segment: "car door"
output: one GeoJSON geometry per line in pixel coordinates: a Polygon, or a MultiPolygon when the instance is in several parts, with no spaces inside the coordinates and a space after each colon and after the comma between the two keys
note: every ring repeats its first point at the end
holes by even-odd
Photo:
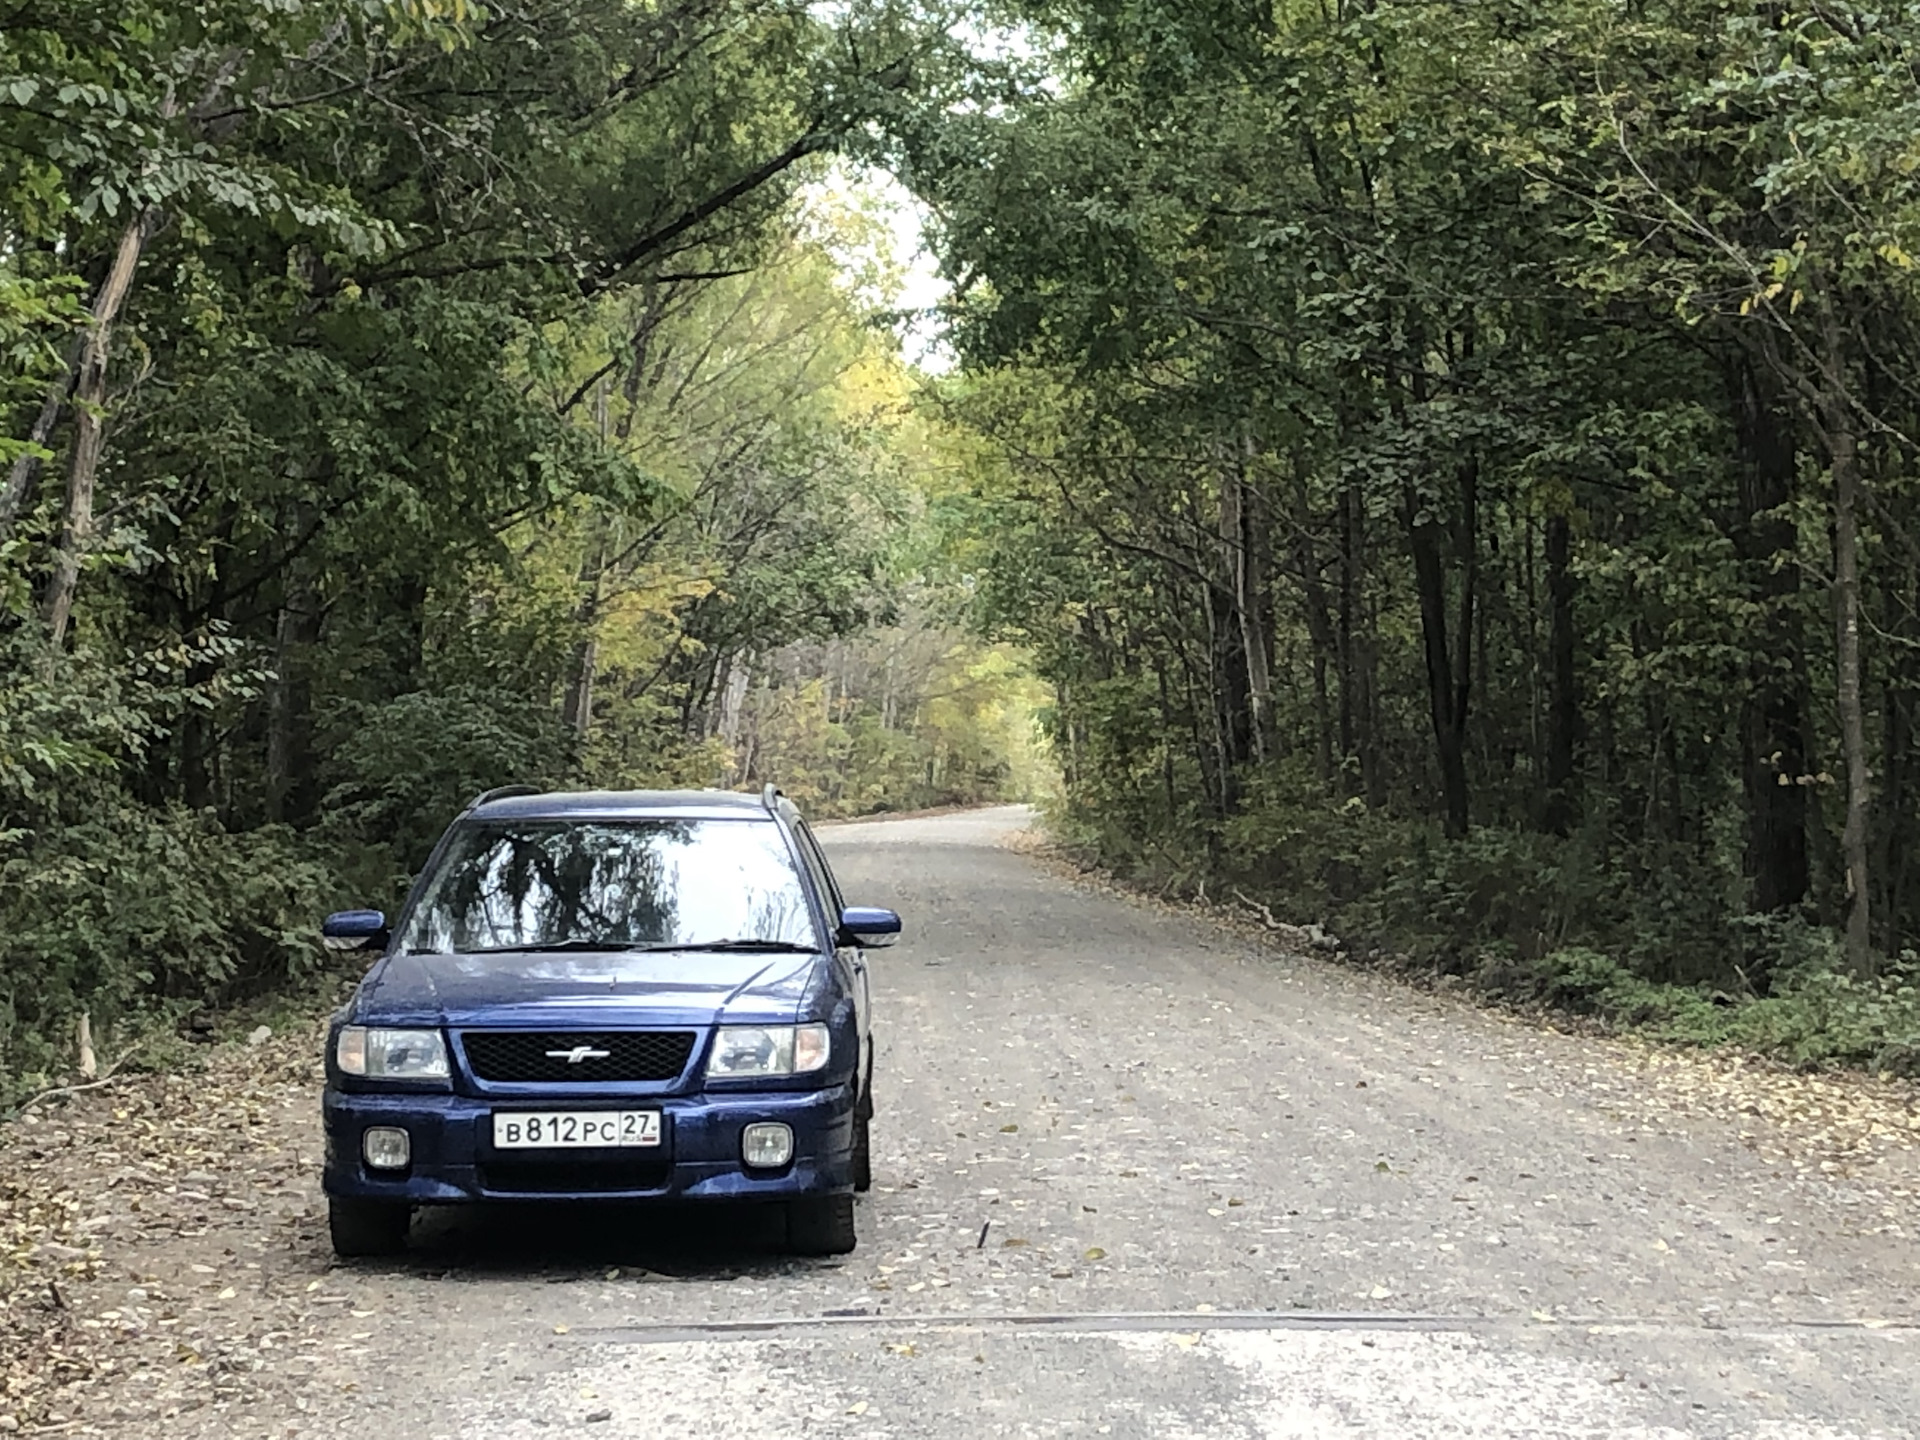
{"type": "MultiPolygon", "coordinates": [[[[836,964],[840,967],[855,1001],[858,1032],[862,1054],[861,1081],[866,1082],[870,1052],[871,995],[866,954],[860,947],[836,944],[836,964]]],[[[805,821],[798,821],[796,829],[805,863],[819,889],[837,940],[839,918],[845,907],[844,898],[822,849],[805,821]]]]}

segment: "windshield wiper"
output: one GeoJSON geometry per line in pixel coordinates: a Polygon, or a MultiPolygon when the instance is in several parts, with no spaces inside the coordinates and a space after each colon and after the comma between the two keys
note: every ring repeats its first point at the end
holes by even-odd
{"type": "Polygon", "coordinates": [[[818,947],[791,941],[767,939],[727,939],[707,942],[663,943],[649,945],[643,948],[655,950],[786,953],[818,953],[818,947]]]}
{"type": "Polygon", "coordinates": [[[476,947],[458,952],[465,954],[596,952],[617,952],[658,948],[651,945],[634,942],[601,940],[568,940],[552,942],[540,942],[502,946],[476,947]]]}

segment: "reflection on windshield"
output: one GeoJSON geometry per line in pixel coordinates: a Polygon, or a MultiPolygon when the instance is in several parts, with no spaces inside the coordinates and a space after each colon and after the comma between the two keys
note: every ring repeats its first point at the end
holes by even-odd
{"type": "Polygon", "coordinates": [[[463,824],[456,832],[401,939],[402,948],[443,952],[559,945],[698,945],[741,939],[813,946],[816,936],[797,870],[778,827],[768,821],[644,820],[627,822],[528,821],[463,824]]]}

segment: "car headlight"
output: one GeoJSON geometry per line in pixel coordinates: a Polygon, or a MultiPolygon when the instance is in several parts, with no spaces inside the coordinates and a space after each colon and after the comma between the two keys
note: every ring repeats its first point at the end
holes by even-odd
{"type": "Polygon", "coordinates": [[[372,1078],[447,1079],[450,1072],[445,1042],[439,1030],[391,1029],[350,1026],[341,1028],[336,1041],[335,1058],[341,1073],[372,1078]]]}
{"type": "Polygon", "coordinates": [[[706,1071],[709,1079],[784,1076],[814,1072],[826,1067],[830,1053],[830,1037],[827,1025],[815,1023],[795,1026],[729,1026],[718,1029],[706,1071]]]}

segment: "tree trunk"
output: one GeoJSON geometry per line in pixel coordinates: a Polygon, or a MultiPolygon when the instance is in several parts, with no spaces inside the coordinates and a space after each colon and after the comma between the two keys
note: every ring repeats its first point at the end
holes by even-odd
{"type": "Polygon", "coordinates": [[[104,445],[104,413],[112,330],[131,288],[143,250],[159,224],[160,212],[151,206],[138,214],[123,231],[112,265],[95,298],[75,384],[76,424],[70,459],[62,525],[51,576],[42,605],[42,615],[53,647],[62,645],[68,627],[82,559],[93,534],[95,483],[104,445]]]}
{"type": "MultiPolygon", "coordinates": [[[[1799,781],[1810,771],[1803,743],[1808,723],[1808,688],[1797,601],[1801,576],[1793,555],[1796,542],[1795,524],[1781,512],[1792,499],[1798,464],[1791,419],[1782,400],[1752,363],[1742,363],[1732,379],[1735,427],[1741,453],[1738,520],[1733,540],[1747,573],[1748,591],[1762,615],[1749,667],[1750,687],[1742,706],[1743,785],[1747,815],[1747,868],[1752,881],[1751,904],[1756,913],[1768,914],[1791,909],[1803,903],[1810,887],[1806,786],[1799,781]]],[[[1755,986],[1764,990],[1767,976],[1755,974],[1755,986]]]]}
{"type": "Polygon", "coordinates": [[[1339,748],[1343,767],[1352,767],[1358,759],[1356,728],[1359,710],[1356,627],[1358,582],[1356,525],[1354,513],[1359,501],[1352,486],[1342,492],[1340,499],[1340,536],[1338,610],[1335,649],[1339,688],[1339,748]]]}
{"type": "Polygon", "coordinates": [[[1378,702],[1378,603],[1367,587],[1368,561],[1365,502],[1357,487],[1350,487],[1346,493],[1343,526],[1342,628],[1350,655],[1353,731],[1350,752],[1358,763],[1362,792],[1370,809],[1384,809],[1388,794],[1386,770],[1379,750],[1381,729],[1378,702]]]}
{"type": "Polygon", "coordinates": [[[1246,729],[1251,759],[1264,764],[1272,754],[1273,725],[1271,701],[1272,643],[1268,613],[1270,585],[1265,522],[1260,496],[1246,481],[1246,454],[1233,465],[1222,467],[1219,527],[1233,600],[1246,694],[1246,729]]]}
{"type": "MultiPolygon", "coordinates": [[[[591,729],[594,680],[597,667],[597,626],[600,615],[602,574],[606,564],[606,541],[596,528],[595,536],[589,542],[578,576],[581,592],[574,619],[579,632],[571,659],[567,685],[562,704],[563,723],[583,741],[591,729]]],[[[604,403],[605,385],[599,392],[604,403]]]]}
{"type": "Polygon", "coordinates": [[[1339,623],[1337,628],[1320,572],[1311,529],[1311,504],[1305,481],[1307,470],[1305,459],[1297,451],[1292,460],[1294,563],[1299,572],[1306,624],[1313,651],[1312,663],[1317,772],[1323,788],[1332,794],[1336,775],[1334,722],[1328,684],[1328,658],[1333,657],[1340,684],[1338,744],[1342,763],[1350,759],[1353,744],[1352,641],[1351,587],[1343,552],[1339,623]]]}
{"type": "Polygon", "coordinates": [[[17,457],[10,468],[4,489],[0,489],[0,541],[5,541],[30,501],[41,465],[41,458],[35,451],[45,449],[71,394],[85,343],[84,338],[72,345],[65,357],[59,378],[51,387],[26,437],[27,450],[17,457]]]}
{"type": "Polygon", "coordinates": [[[1545,537],[1549,600],[1550,695],[1546,745],[1544,826],[1551,834],[1569,835],[1579,814],[1575,789],[1575,763],[1580,714],[1576,669],[1575,583],[1571,570],[1571,528],[1568,516],[1560,513],[1547,519],[1545,537]]]}
{"type": "MultiPolygon", "coordinates": [[[[284,580],[284,593],[276,623],[274,674],[268,696],[266,801],[269,821],[298,825],[311,821],[318,805],[312,711],[311,650],[321,637],[322,607],[306,557],[297,557],[290,566],[284,580]]],[[[301,533],[303,522],[297,518],[292,533],[301,533]]]]}
{"type": "Polygon", "coordinates": [[[1828,384],[1826,414],[1833,492],[1833,608],[1836,633],[1836,699],[1846,771],[1846,803],[1842,839],[1848,907],[1845,931],[1847,964],[1856,975],[1870,975],[1874,969],[1870,923],[1869,825],[1871,793],[1862,692],[1858,519],[1859,483],[1856,430],[1848,399],[1839,392],[1838,361],[1841,353],[1836,322],[1829,316],[1827,327],[1828,384]]]}
{"type": "MultiPolygon", "coordinates": [[[[1881,891],[1876,902],[1880,935],[1879,954],[1898,956],[1906,940],[1907,883],[1913,839],[1911,813],[1913,722],[1918,690],[1911,651],[1903,646],[1889,647],[1884,686],[1880,834],[1873,856],[1881,891]]],[[[1909,628],[1906,614],[1920,601],[1920,569],[1910,559],[1902,586],[1883,586],[1886,634],[1897,636],[1909,628]]]]}
{"type": "Polygon", "coordinates": [[[1206,586],[1206,596],[1214,724],[1218,758],[1218,805],[1222,818],[1238,813],[1241,797],[1241,770],[1251,751],[1250,700],[1244,648],[1240,639],[1233,593],[1216,582],[1206,586]]]}
{"type": "Polygon", "coordinates": [[[1465,838],[1470,826],[1470,794],[1465,751],[1471,687],[1475,609],[1478,463],[1469,460],[1458,472],[1461,508],[1455,525],[1446,528],[1411,492],[1406,499],[1407,521],[1420,609],[1430,712],[1441,776],[1445,828],[1449,838],[1465,838]],[[1451,527],[1459,562],[1457,633],[1449,637],[1447,567],[1442,538],[1451,527]]]}

